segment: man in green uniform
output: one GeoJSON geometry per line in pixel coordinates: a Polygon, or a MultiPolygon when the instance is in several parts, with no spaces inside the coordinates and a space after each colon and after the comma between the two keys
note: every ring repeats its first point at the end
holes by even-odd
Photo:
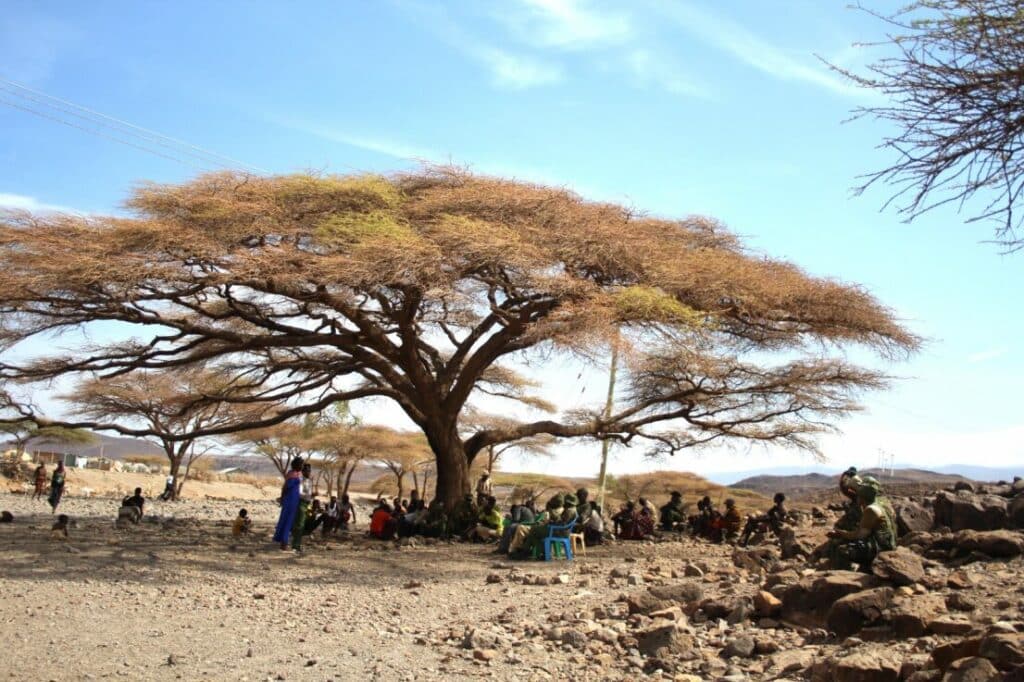
{"type": "Polygon", "coordinates": [[[828,534],[831,539],[828,549],[831,568],[841,570],[852,570],[853,564],[857,564],[861,571],[868,572],[877,554],[882,551],[892,550],[895,546],[896,532],[894,519],[877,500],[877,492],[872,486],[863,485],[857,490],[858,502],[862,512],[858,528],[854,530],[835,529],[828,534]]]}
{"type": "Polygon", "coordinates": [[[835,524],[834,529],[848,531],[855,530],[859,525],[861,510],[857,498],[857,492],[862,483],[862,479],[858,476],[856,467],[851,467],[840,476],[839,483],[839,492],[848,499],[843,516],[835,524]]]}

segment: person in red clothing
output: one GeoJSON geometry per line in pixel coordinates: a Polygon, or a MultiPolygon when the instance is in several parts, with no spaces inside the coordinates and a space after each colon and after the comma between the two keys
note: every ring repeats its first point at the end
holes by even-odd
{"type": "Polygon", "coordinates": [[[391,539],[394,535],[397,524],[393,516],[391,507],[386,501],[382,500],[371,516],[370,525],[370,535],[375,538],[385,540],[391,539]]]}

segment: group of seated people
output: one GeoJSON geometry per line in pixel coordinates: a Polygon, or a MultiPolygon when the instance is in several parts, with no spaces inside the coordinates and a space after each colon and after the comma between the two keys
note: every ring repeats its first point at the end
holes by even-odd
{"type": "Polygon", "coordinates": [[[351,503],[348,494],[343,494],[340,500],[335,496],[331,496],[325,506],[314,494],[304,523],[303,534],[307,536],[320,527],[323,538],[340,531],[348,531],[349,524],[355,522],[355,506],[351,503]]]}

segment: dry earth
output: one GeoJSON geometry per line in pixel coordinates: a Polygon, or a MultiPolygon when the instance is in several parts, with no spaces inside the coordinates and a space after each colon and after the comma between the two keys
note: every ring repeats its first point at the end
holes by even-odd
{"type": "MultiPolygon", "coordinates": [[[[1020,558],[1024,540],[1015,530],[987,536],[1008,559],[992,560],[974,551],[956,562],[958,535],[917,533],[907,535],[925,556],[901,548],[881,576],[812,570],[802,559],[780,559],[776,546],[745,552],[686,538],[598,547],[575,562],[508,562],[487,546],[416,541],[405,545],[364,540],[358,533],[345,540],[308,539],[301,557],[272,548],[268,540],[277,509],[271,501],[246,502],[257,524],[254,536],[237,543],[228,529],[239,502],[207,499],[150,505],[144,523],[121,531],[112,527],[117,504],[113,499],[70,497],[60,509],[77,521],[68,541],[50,538],[48,506],[22,495],[0,493],[0,508],[13,512],[15,523],[0,524],[0,633],[5,649],[0,675],[19,680],[144,679],[428,680],[482,678],[502,680],[603,679],[742,680],[995,680],[1024,671],[1024,567],[1020,558]]],[[[806,517],[797,531],[805,546],[820,538],[832,519],[806,517]]]]}

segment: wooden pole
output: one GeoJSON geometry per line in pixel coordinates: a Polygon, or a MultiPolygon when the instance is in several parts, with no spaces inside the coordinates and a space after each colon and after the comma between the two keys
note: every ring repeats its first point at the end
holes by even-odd
{"type": "MultiPolygon", "coordinates": [[[[617,371],[618,343],[617,337],[612,346],[608,389],[604,416],[605,420],[611,417],[614,404],[614,391],[617,371]]],[[[607,465],[610,446],[610,441],[605,438],[602,443],[601,461],[599,475],[597,500],[603,511],[607,471],[607,465]]]]}

